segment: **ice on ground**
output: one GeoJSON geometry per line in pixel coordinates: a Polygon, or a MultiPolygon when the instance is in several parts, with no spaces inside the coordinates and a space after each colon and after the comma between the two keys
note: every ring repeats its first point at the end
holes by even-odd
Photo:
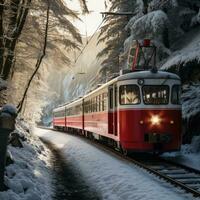
{"type": "Polygon", "coordinates": [[[101,199],[114,200],[145,200],[149,199],[154,200],[167,200],[171,199],[175,200],[194,199],[191,194],[187,194],[183,191],[173,187],[172,185],[163,181],[159,179],[155,176],[150,174],[144,170],[137,167],[130,162],[121,160],[116,157],[110,155],[104,151],[100,150],[77,137],[58,132],[47,130],[35,129],[35,133],[44,139],[49,141],[58,147],[63,152],[67,162],[73,165],[75,171],[78,170],[79,174],[81,174],[85,181],[101,195],[101,199]]]}
{"type": "Polygon", "coordinates": [[[4,192],[0,192],[0,199],[3,200],[51,200],[52,194],[51,179],[49,161],[49,153],[50,153],[36,136],[33,136],[28,132],[29,128],[24,122],[17,120],[16,129],[15,131],[21,136],[24,136],[25,140],[23,143],[23,148],[16,148],[9,145],[8,148],[12,155],[14,160],[14,164],[10,164],[10,165],[6,167],[6,172],[5,183],[9,188],[9,190],[4,192]]]}

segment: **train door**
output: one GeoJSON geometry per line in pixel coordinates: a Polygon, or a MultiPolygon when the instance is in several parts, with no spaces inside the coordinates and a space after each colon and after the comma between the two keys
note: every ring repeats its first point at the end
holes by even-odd
{"type": "Polygon", "coordinates": [[[108,115],[109,121],[109,133],[112,134],[117,135],[117,105],[118,107],[117,102],[117,85],[113,85],[109,87],[109,111],[108,115]]]}
{"type": "Polygon", "coordinates": [[[118,130],[117,123],[118,114],[117,110],[118,104],[117,100],[118,98],[117,99],[118,93],[117,86],[116,83],[113,87],[113,131],[114,135],[117,135],[118,130]]]}
{"type": "Polygon", "coordinates": [[[108,97],[109,101],[108,105],[109,103],[108,110],[108,132],[109,134],[113,134],[113,117],[114,119],[113,115],[114,117],[113,110],[113,85],[109,87],[109,90],[108,95],[109,93],[108,97]]]}

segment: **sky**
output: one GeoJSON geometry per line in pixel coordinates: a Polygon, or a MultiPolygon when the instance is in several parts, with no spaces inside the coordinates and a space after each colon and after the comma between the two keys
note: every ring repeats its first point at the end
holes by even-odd
{"type": "MultiPolygon", "coordinates": [[[[78,21],[76,21],[74,22],[77,27],[80,31],[81,34],[86,36],[86,32],[87,32],[87,36],[91,36],[95,31],[101,22],[102,20],[102,15],[99,13],[106,10],[105,9],[104,0],[87,0],[87,4],[89,11],[91,11],[92,12],[88,15],[84,16],[82,14],[81,18],[83,21],[84,22],[78,21]]],[[[78,1],[79,0],[73,0],[69,1],[66,0],[67,4],[70,8],[80,11],[80,7],[78,1]]]]}

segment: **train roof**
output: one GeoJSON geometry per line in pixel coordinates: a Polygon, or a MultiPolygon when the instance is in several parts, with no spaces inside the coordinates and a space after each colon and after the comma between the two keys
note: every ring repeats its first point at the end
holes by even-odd
{"type": "Polygon", "coordinates": [[[124,74],[118,77],[117,78],[118,81],[122,81],[123,80],[144,78],[145,79],[173,79],[180,80],[179,76],[176,75],[176,74],[163,71],[152,72],[151,70],[147,71],[141,71],[135,72],[124,74]]]}

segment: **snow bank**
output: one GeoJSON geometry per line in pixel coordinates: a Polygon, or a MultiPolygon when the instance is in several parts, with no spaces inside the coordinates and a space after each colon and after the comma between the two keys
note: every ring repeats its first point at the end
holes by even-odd
{"type": "Polygon", "coordinates": [[[199,154],[200,157],[200,136],[194,136],[192,139],[192,140],[191,144],[188,144],[182,145],[182,151],[181,149],[182,154],[186,155],[188,154],[192,155],[193,154],[199,154]]]}
{"type": "Polygon", "coordinates": [[[162,155],[166,158],[174,161],[185,165],[196,169],[200,170],[200,136],[194,136],[192,140],[191,144],[188,144],[182,145],[181,150],[180,152],[166,153],[162,155]]]}
{"type": "Polygon", "coordinates": [[[7,187],[8,185],[9,190],[4,192],[0,192],[0,199],[3,200],[51,200],[52,192],[50,182],[50,166],[48,160],[49,156],[49,152],[36,136],[32,136],[29,132],[30,129],[23,121],[17,120],[16,128],[15,132],[19,134],[21,138],[25,138],[23,142],[22,140],[23,148],[16,148],[10,145],[9,144],[8,149],[12,155],[14,160],[14,164],[10,164],[10,165],[6,167],[6,172],[5,183],[7,187]]]}
{"type": "Polygon", "coordinates": [[[80,177],[84,179],[84,180],[93,191],[97,191],[98,196],[100,197],[96,199],[109,200],[161,200],[170,200],[168,199],[179,200],[194,199],[191,194],[186,194],[184,191],[183,192],[162,180],[160,180],[155,176],[148,173],[144,170],[135,166],[131,163],[127,162],[109,154],[108,152],[100,150],[77,137],[69,135],[59,132],[55,132],[48,130],[42,130],[36,129],[35,132],[37,135],[48,141],[53,143],[58,148],[62,151],[68,165],[72,166],[74,173],[79,174],[80,177]]]}

